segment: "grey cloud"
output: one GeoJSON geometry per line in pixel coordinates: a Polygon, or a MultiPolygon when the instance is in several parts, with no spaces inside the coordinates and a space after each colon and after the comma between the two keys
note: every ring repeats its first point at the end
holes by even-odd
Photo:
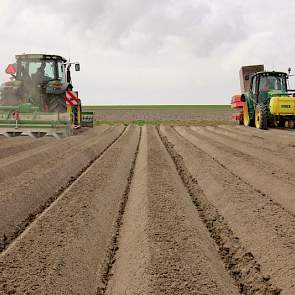
{"type": "Polygon", "coordinates": [[[293,12],[295,8],[295,2],[287,0],[276,1],[262,0],[160,0],[54,0],[50,1],[30,0],[0,0],[0,39],[2,45],[0,55],[0,81],[7,79],[2,70],[12,59],[15,53],[25,52],[54,52],[80,60],[82,65],[82,71],[77,76],[77,86],[86,98],[86,103],[125,103],[137,101],[141,103],[223,103],[227,102],[230,95],[239,89],[238,74],[239,67],[243,64],[264,63],[268,66],[283,69],[292,64],[294,41],[293,30],[295,23],[293,12]],[[212,91],[212,81],[218,81],[218,89],[212,91]]]}
{"type": "Polygon", "coordinates": [[[140,0],[101,0],[97,1],[93,0],[83,1],[75,0],[49,1],[28,0],[17,3],[19,12],[25,23],[25,15],[29,12],[37,17],[46,18],[53,16],[56,22],[52,29],[60,28],[69,33],[79,32],[80,37],[88,37],[94,43],[94,37],[99,47],[113,47],[122,50],[134,51],[142,49],[146,52],[158,50],[168,42],[170,38],[178,39],[185,44],[197,55],[204,57],[225,44],[238,41],[247,38],[246,24],[241,16],[240,6],[236,4],[224,5],[223,1],[213,0],[209,1],[191,0],[178,1],[174,0],[165,0],[161,1],[153,0],[148,1],[140,0]]]}

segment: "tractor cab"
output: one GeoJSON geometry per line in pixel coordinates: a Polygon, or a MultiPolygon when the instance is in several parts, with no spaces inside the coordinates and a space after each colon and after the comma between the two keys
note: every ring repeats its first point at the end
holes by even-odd
{"type": "Polygon", "coordinates": [[[17,62],[16,67],[17,65],[16,72],[16,80],[23,81],[33,81],[37,83],[47,83],[50,81],[59,81],[63,83],[66,82],[65,77],[66,79],[65,72],[65,66],[66,60],[60,56],[50,55],[44,55],[33,54],[29,55],[16,55],[17,62]]]}
{"type": "Polygon", "coordinates": [[[34,106],[38,106],[41,111],[58,112],[66,112],[65,91],[72,91],[73,88],[70,69],[72,64],[75,64],[75,69],[76,71],[80,70],[80,65],[77,63],[71,63],[61,56],[57,55],[39,54],[23,54],[21,55],[16,55],[16,63],[7,66],[6,73],[11,75],[10,81],[3,84],[0,88],[0,104],[5,105],[19,105],[23,103],[29,103],[34,106]]]}
{"type": "Polygon", "coordinates": [[[280,72],[276,72],[261,72],[254,74],[251,78],[250,89],[249,94],[250,96],[256,104],[262,103],[271,100],[269,99],[273,96],[287,95],[287,79],[288,77],[286,73],[280,72]]]}

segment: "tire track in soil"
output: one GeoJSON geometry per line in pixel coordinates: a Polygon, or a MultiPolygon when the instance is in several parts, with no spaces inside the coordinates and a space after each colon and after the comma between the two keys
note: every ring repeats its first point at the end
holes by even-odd
{"type": "Polygon", "coordinates": [[[175,127],[175,130],[186,139],[212,157],[222,165],[254,188],[260,193],[268,195],[271,199],[293,215],[295,215],[295,204],[292,196],[295,195],[295,185],[288,173],[276,167],[272,166],[267,163],[258,160],[237,150],[214,141],[209,138],[195,132],[189,128],[175,127]]]}
{"type": "Polygon", "coordinates": [[[132,161],[130,172],[127,179],[127,184],[120,204],[118,216],[116,220],[110,246],[109,245],[109,250],[106,259],[107,263],[105,263],[104,270],[102,276],[102,282],[98,288],[96,292],[97,295],[105,295],[107,287],[112,274],[111,273],[113,265],[116,259],[116,254],[118,250],[119,245],[118,241],[121,227],[123,223],[123,218],[130,191],[132,181],[134,176],[134,172],[137,159],[142,136],[142,127],[140,127],[139,137],[135,152],[134,157],[132,161]]]}
{"type": "Polygon", "coordinates": [[[186,139],[180,135],[171,127],[162,126],[160,130],[163,135],[167,137],[178,154],[182,156],[185,164],[191,175],[196,179],[208,199],[219,211],[236,236],[238,236],[243,245],[254,255],[261,265],[262,271],[270,275],[274,284],[283,289],[283,293],[293,295],[295,288],[295,258],[293,254],[295,251],[295,217],[279,205],[275,203],[265,195],[259,193],[253,188],[220,164],[206,153],[199,149],[186,139]]]}
{"type": "Polygon", "coordinates": [[[174,164],[161,141],[155,127],[149,126],[144,126],[135,173],[124,218],[124,222],[120,233],[119,246],[106,294],[182,294],[216,294],[221,295],[238,294],[238,291],[220,259],[215,246],[190,199],[176,170],[174,164]]]}
{"type": "Polygon", "coordinates": [[[210,234],[216,243],[219,250],[220,256],[227,268],[231,276],[235,281],[239,289],[241,294],[249,295],[256,294],[281,294],[281,289],[273,285],[270,277],[262,273],[261,267],[251,252],[248,251],[234,234],[229,226],[224,219],[219,213],[217,209],[207,199],[196,179],[192,177],[192,176],[186,167],[182,157],[177,153],[167,137],[163,136],[158,128],[157,130],[162,141],[174,162],[177,170],[200,215],[210,234]]]}
{"type": "Polygon", "coordinates": [[[117,229],[118,216],[122,199],[127,191],[130,172],[135,155],[136,146],[139,140],[140,128],[129,125],[123,135],[98,159],[63,193],[61,197],[42,213],[0,256],[0,294],[86,294],[94,294],[102,286],[105,268],[109,261],[110,246],[117,229]]]}
{"type": "MultiPolygon", "coordinates": [[[[50,188],[48,195],[44,201],[40,203],[39,207],[33,208],[29,208],[30,212],[22,212],[23,216],[17,215],[13,217],[12,212],[9,207],[14,206],[18,207],[18,203],[11,204],[4,210],[9,214],[9,218],[3,219],[4,214],[2,214],[2,218],[0,218],[1,223],[0,228],[1,228],[0,237],[0,253],[6,249],[26,228],[28,226],[47,208],[53,203],[74,183],[90,168],[93,163],[103,156],[104,153],[123,135],[126,130],[126,125],[119,134],[116,136],[104,147],[101,150],[97,155],[89,159],[89,161],[83,166],[79,167],[80,169],[72,176],[67,178],[64,184],[55,191],[50,188]],[[15,222],[20,218],[20,221],[15,222]]],[[[21,193],[17,191],[16,195],[23,197],[21,193]]],[[[4,205],[2,209],[3,211],[4,205]]],[[[22,209],[18,208],[18,210],[22,209]]]]}

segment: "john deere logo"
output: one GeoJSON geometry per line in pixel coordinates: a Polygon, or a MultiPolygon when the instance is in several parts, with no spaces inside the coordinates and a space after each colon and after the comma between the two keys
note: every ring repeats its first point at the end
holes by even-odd
{"type": "Polygon", "coordinates": [[[282,108],[291,108],[291,105],[281,105],[282,108]]]}

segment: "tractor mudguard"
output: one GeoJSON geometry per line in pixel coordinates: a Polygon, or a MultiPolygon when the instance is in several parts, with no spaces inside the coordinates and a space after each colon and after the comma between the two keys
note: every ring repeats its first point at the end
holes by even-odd
{"type": "Polygon", "coordinates": [[[69,83],[60,83],[60,81],[52,81],[50,82],[49,82],[46,88],[46,93],[49,94],[53,94],[57,95],[65,93],[68,87],[69,87],[69,83]]]}

